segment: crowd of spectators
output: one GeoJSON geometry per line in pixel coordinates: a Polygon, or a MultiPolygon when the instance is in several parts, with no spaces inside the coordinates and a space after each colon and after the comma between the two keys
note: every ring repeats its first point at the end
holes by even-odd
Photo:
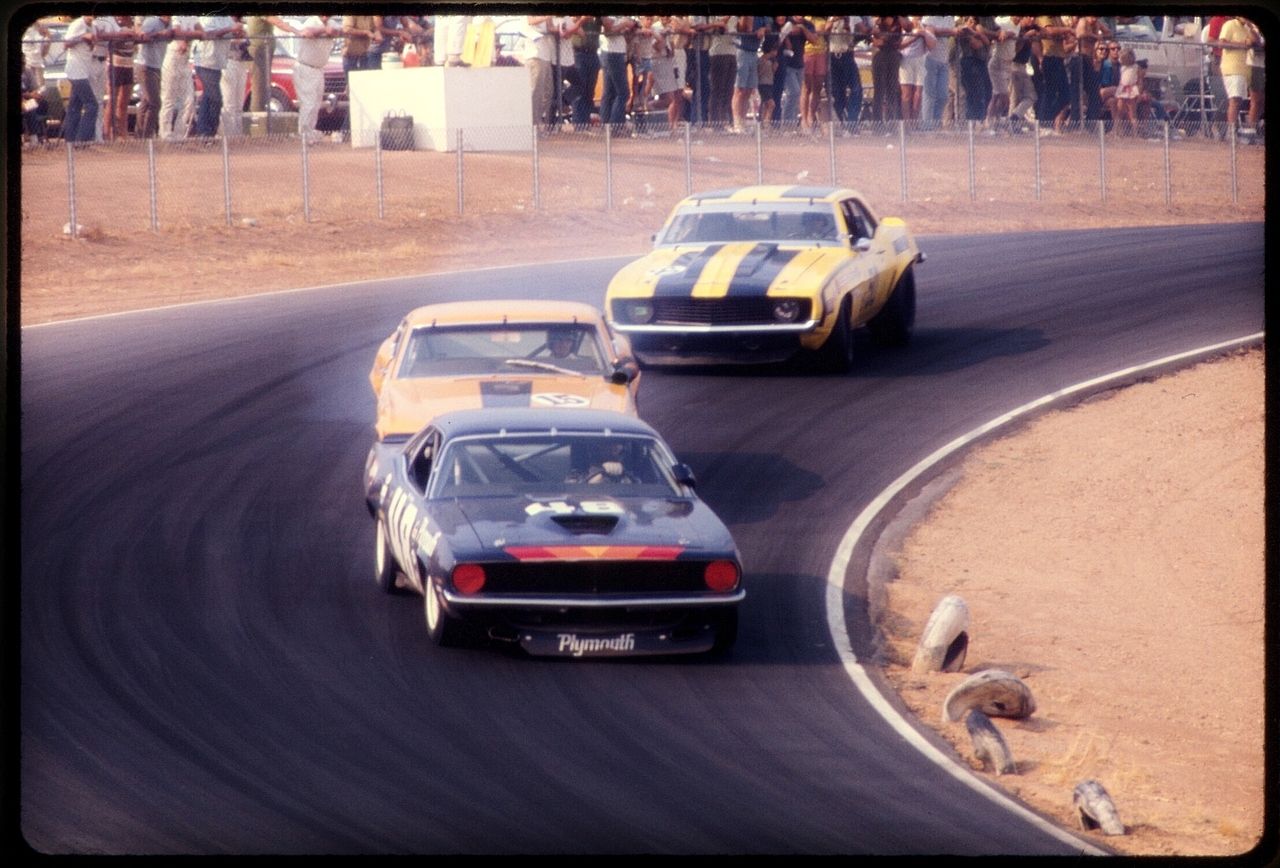
{"type": "MultiPolygon", "coordinates": [[[[615,131],[642,134],[687,122],[744,134],[751,122],[803,132],[818,131],[828,119],[846,133],[857,133],[859,121],[911,121],[924,130],[973,120],[984,133],[1021,132],[1035,122],[1045,135],[1063,134],[1100,120],[1118,134],[1136,134],[1141,120],[1167,120],[1178,104],[1145,79],[1145,64],[1116,40],[1114,20],[1096,16],[525,16],[518,59],[529,69],[533,124],[591,129],[595,118],[615,131]]],[[[313,16],[301,22],[277,17],[84,15],[71,20],[62,39],[70,88],[61,134],[72,143],[129,136],[129,99],[137,77],[141,97],[133,135],[171,139],[242,130],[240,112],[256,51],[277,31],[298,37],[294,69],[301,135],[313,138],[324,85],[321,70],[339,38],[344,71],[377,68],[389,51],[407,63],[489,63],[495,46],[485,45],[483,61],[463,47],[466,18],[428,16],[313,16]]],[[[1226,98],[1224,120],[1248,137],[1256,134],[1264,117],[1264,42],[1257,26],[1240,16],[1212,17],[1201,38],[1213,46],[1211,75],[1220,78],[1226,98]]],[[[41,56],[48,47],[48,29],[36,24],[24,35],[23,128],[32,139],[42,136],[41,56]]]]}

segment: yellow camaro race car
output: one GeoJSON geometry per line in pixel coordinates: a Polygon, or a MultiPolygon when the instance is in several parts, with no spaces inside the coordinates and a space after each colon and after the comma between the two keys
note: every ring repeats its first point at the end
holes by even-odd
{"type": "Polygon", "coordinates": [[[477,409],[490,406],[569,407],[614,410],[635,415],[640,374],[627,338],[612,331],[598,310],[587,304],[558,301],[487,301],[432,304],[412,310],[379,348],[369,378],[377,401],[376,438],[406,440],[439,414],[457,409],[477,409]]]}
{"type": "Polygon", "coordinates": [[[699,193],[679,202],[656,237],[653,252],[619,270],[608,286],[604,311],[615,331],[627,334],[639,360],[651,364],[782,361],[804,350],[815,353],[825,369],[844,372],[853,364],[852,330],[864,325],[884,344],[901,345],[909,340],[915,316],[914,264],[925,260],[901,218],[878,218],[856,191],[844,188],[808,186],[754,186],[699,193]]]}

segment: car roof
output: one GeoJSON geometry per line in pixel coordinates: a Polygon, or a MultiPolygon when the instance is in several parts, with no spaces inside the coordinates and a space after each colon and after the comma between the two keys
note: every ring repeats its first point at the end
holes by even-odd
{"type": "Polygon", "coordinates": [[[602,321],[602,314],[590,304],[553,300],[483,300],[439,303],[423,306],[410,311],[405,318],[410,327],[440,325],[565,322],[595,325],[602,321]]]}
{"type": "Polygon", "coordinates": [[[551,409],[514,407],[459,410],[441,414],[430,423],[442,432],[447,439],[461,436],[505,433],[510,434],[548,432],[580,432],[659,436],[651,426],[636,417],[624,413],[606,410],[556,408],[551,409]]]}
{"type": "Polygon", "coordinates": [[[710,203],[737,203],[749,205],[765,202],[775,203],[804,201],[833,203],[852,196],[863,198],[855,190],[844,187],[808,185],[754,185],[742,187],[717,189],[693,194],[681,201],[680,206],[710,203]]]}

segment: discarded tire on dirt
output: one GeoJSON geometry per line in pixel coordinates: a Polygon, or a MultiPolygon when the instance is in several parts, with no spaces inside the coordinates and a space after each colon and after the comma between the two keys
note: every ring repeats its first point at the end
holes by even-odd
{"type": "Polygon", "coordinates": [[[1011,774],[1016,773],[1016,766],[1006,740],[987,715],[977,709],[972,709],[965,718],[966,728],[970,736],[974,751],[974,756],[982,763],[984,768],[990,768],[998,775],[1011,774]]]}
{"type": "Polygon", "coordinates": [[[969,710],[976,708],[993,717],[1024,718],[1035,712],[1035,702],[1031,691],[1020,678],[1006,671],[992,669],[978,672],[959,684],[948,694],[943,704],[943,719],[949,722],[959,721],[969,710]]]}
{"type": "Polygon", "coordinates": [[[918,673],[943,671],[956,672],[962,669],[967,651],[968,640],[969,612],[963,599],[955,595],[947,595],[939,601],[926,624],[912,664],[912,671],[918,673]]]}
{"type": "Polygon", "coordinates": [[[1105,835],[1125,835],[1125,829],[1113,801],[1101,783],[1092,778],[1078,783],[1073,792],[1073,804],[1078,812],[1082,828],[1089,830],[1101,829],[1105,835]]]}

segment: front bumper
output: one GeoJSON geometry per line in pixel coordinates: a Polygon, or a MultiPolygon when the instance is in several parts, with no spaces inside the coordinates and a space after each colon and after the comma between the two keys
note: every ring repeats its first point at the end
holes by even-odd
{"type": "Polygon", "coordinates": [[[628,336],[634,351],[642,361],[658,364],[731,362],[736,363],[768,363],[784,361],[795,355],[804,345],[802,338],[813,333],[818,324],[815,320],[796,324],[725,327],[680,325],[628,326],[613,326],[628,336]]]}

